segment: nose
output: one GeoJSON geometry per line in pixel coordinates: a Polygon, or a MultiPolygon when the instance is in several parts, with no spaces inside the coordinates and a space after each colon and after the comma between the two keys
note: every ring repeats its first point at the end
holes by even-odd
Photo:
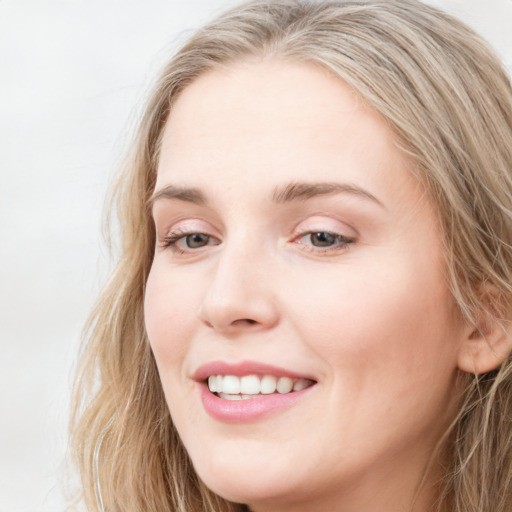
{"type": "Polygon", "coordinates": [[[272,328],[279,322],[279,316],[276,299],[275,280],[270,265],[265,264],[266,259],[247,254],[248,251],[234,250],[225,250],[219,255],[200,307],[199,316],[202,322],[207,326],[223,334],[232,335],[248,331],[259,331],[272,328]]]}

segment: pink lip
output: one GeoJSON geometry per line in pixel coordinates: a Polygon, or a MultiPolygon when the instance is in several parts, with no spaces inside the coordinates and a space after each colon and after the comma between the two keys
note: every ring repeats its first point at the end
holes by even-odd
{"type": "Polygon", "coordinates": [[[222,362],[212,362],[200,367],[195,373],[194,378],[198,383],[201,400],[206,412],[216,420],[226,423],[241,423],[257,421],[290,407],[310,392],[314,385],[300,391],[282,394],[276,393],[245,400],[225,400],[210,392],[206,383],[207,377],[211,375],[231,375],[240,376],[252,374],[257,375],[265,375],[284,376],[296,379],[301,378],[313,380],[311,377],[297,374],[284,369],[262,363],[248,362],[243,362],[235,365],[222,362]]]}
{"type": "Polygon", "coordinates": [[[244,400],[228,400],[222,399],[210,392],[206,384],[200,384],[201,398],[204,408],[209,415],[215,419],[227,423],[238,423],[253,422],[290,407],[298,401],[314,387],[314,385],[300,391],[283,394],[275,394],[263,395],[256,398],[244,400]]]}

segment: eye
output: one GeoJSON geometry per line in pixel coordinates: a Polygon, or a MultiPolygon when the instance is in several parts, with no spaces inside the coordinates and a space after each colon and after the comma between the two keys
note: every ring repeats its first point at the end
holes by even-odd
{"type": "Polygon", "coordinates": [[[328,247],[336,244],[339,240],[340,236],[333,233],[327,232],[317,232],[306,235],[309,239],[312,245],[318,247],[328,247]]]}
{"type": "Polygon", "coordinates": [[[203,233],[193,233],[182,237],[187,248],[195,248],[202,247],[208,244],[210,237],[203,233]]]}
{"type": "Polygon", "coordinates": [[[178,231],[169,233],[163,240],[161,245],[165,248],[169,248],[174,251],[181,254],[182,253],[197,250],[209,245],[218,245],[220,242],[213,237],[205,233],[197,232],[187,232],[178,231]]]}
{"type": "Polygon", "coordinates": [[[348,248],[346,247],[355,242],[355,238],[348,237],[338,233],[327,231],[312,231],[302,234],[296,238],[296,242],[302,245],[307,249],[311,251],[322,252],[338,251],[348,248]]]}

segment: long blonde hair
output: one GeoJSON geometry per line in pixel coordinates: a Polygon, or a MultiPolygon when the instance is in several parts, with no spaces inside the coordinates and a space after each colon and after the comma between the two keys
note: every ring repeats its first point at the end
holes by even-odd
{"type": "MultiPolygon", "coordinates": [[[[160,75],[115,188],[114,198],[122,234],[122,255],[90,317],[76,386],[71,426],[74,458],[81,472],[86,509],[98,512],[220,512],[245,510],[243,505],[230,503],[211,493],[198,478],[172,424],[144,327],[143,302],[145,284],[151,265],[155,241],[148,201],[154,186],[162,130],[179,92],[207,70],[252,56],[313,63],[326,68],[355,89],[393,128],[417,163],[415,171],[437,202],[443,227],[449,285],[465,319],[472,323],[483,305],[478,289],[481,283],[492,285],[501,304],[512,303],[512,91],[509,79],[489,46],[467,26],[445,13],[414,0],[390,0],[306,2],[298,0],[253,1],[231,10],[195,34],[175,55],[160,75]]],[[[509,512],[512,508],[512,362],[508,358],[498,369],[480,376],[461,375],[467,385],[460,412],[446,436],[448,464],[438,506],[456,512],[509,512]]]]}

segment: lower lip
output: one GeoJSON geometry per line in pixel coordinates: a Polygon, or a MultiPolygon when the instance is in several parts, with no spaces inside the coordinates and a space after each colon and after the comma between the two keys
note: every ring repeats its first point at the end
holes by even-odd
{"type": "Polygon", "coordinates": [[[294,392],[281,394],[277,393],[266,395],[261,395],[256,398],[236,400],[229,400],[223,399],[210,392],[206,384],[201,384],[201,397],[203,405],[207,413],[215,419],[227,423],[238,423],[253,422],[262,419],[292,406],[301,399],[315,386],[313,385],[303,390],[294,392]]]}

